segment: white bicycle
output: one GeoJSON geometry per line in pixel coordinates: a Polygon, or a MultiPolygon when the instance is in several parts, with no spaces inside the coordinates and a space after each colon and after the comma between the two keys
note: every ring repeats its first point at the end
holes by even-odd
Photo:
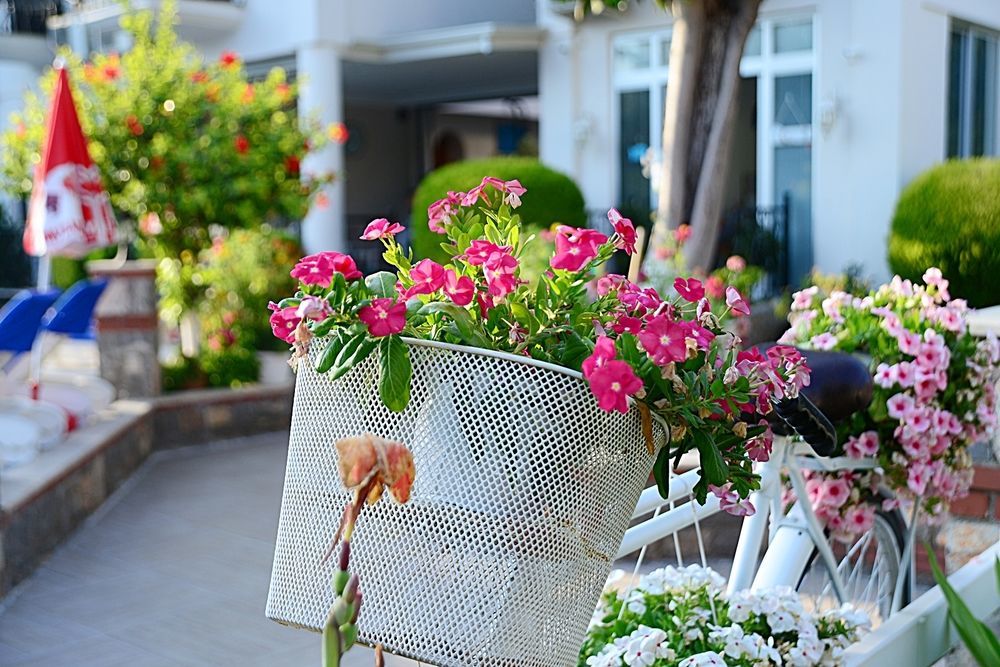
{"type": "MultiPolygon", "coordinates": [[[[729,591],[786,585],[796,589],[818,610],[848,602],[867,613],[876,625],[909,603],[914,574],[912,552],[914,521],[906,522],[898,509],[886,511],[878,504],[872,528],[848,543],[828,535],[809,502],[799,500],[788,509],[782,497],[786,479],[798,499],[808,498],[803,470],[835,471],[873,469],[875,461],[829,456],[837,447],[832,427],[821,414],[834,411],[839,418],[866,407],[871,394],[870,377],[864,365],[845,354],[812,354],[814,405],[807,400],[795,409],[808,411],[791,418],[806,421],[795,426],[812,445],[797,437],[776,437],[770,460],[757,466],[762,487],[750,497],[757,513],[744,518],[728,582],[729,591]]],[[[695,531],[702,565],[707,563],[700,521],[721,511],[719,500],[711,495],[703,506],[693,499],[692,490],[699,477],[696,469],[671,477],[667,497],[662,499],[655,487],[643,492],[632,518],[642,520],[627,531],[617,557],[621,558],[639,551],[635,569],[638,573],[649,544],[672,537],[678,564],[683,563],[678,532],[691,527],[695,531]]]]}

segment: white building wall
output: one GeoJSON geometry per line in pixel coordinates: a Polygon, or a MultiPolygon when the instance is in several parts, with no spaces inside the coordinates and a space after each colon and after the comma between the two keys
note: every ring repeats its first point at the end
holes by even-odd
{"type": "MultiPolygon", "coordinates": [[[[765,0],[760,16],[770,18],[813,12],[815,24],[813,88],[813,253],[817,267],[826,272],[837,272],[859,262],[867,274],[879,280],[889,277],[886,254],[890,222],[900,190],[916,175],[944,159],[947,122],[948,42],[952,17],[1000,31],[1000,3],[993,0],[765,0]],[[820,110],[833,108],[833,121],[827,129],[821,125],[820,110]]],[[[624,32],[664,30],[671,18],[652,3],[637,4],[624,15],[593,18],[574,26],[571,18],[552,12],[546,0],[539,0],[539,21],[551,34],[540,56],[540,149],[542,159],[574,177],[583,189],[588,207],[601,208],[618,203],[617,129],[612,64],[613,38],[624,32]]]]}

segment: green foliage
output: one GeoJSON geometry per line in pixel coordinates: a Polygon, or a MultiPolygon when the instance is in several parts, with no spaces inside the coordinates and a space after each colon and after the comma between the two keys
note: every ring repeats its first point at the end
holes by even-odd
{"type": "Polygon", "coordinates": [[[980,307],[1000,303],[1000,288],[996,277],[1000,274],[1000,159],[975,159],[960,161],[950,161],[931,169],[915,179],[901,194],[892,224],[889,240],[889,263],[892,270],[905,278],[917,280],[928,266],[937,266],[951,280],[951,295],[967,299],[971,306],[980,307]]]}
{"type": "MultiPolygon", "coordinates": [[[[934,578],[946,598],[950,617],[969,652],[981,667],[991,667],[1000,664],[1000,641],[992,631],[981,621],[975,618],[965,603],[951,585],[941,570],[933,551],[929,548],[927,549],[934,578]]],[[[1000,557],[995,563],[998,591],[1000,595],[1000,557]]]]}
{"type": "MultiPolygon", "coordinates": [[[[191,277],[197,284],[207,286],[198,310],[205,344],[214,350],[226,346],[231,337],[240,346],[252,350],[287,351],[288,346],[274,338],[268,323],[268,304],[276,289],[288,294],[294,291],[296,283],[289,273],[302,253],[299,243],[289,235],[264,226],[257,230],[232,230],[226,238],[219,237],[211,248],[201,253],[201,259],[191,277]]],[[[168,300],[163,305],[178,310],[181,304],[168,300]]]]}
{"type": "MultiPolygon", "coordinates": [[[[534,158],[502,157],[480,160],[459,162],[442,167],[428,174],[420,184],[414,196],[411,222],[412,244],[416,255],[444,262],[450,258],[439,246],[446,239],[428,228],[427,207],[451,191],[465,191],[479,185],[484,173],[504,180],[518,179],[530,194],[517,211],[528,230],[537,232],[558,223],[579,227],[586,226],[587,219],[583,195],[572,179],[545,166],[534,158]]],[[[548,252],[543,249],[537,251],[546,263],[548,252]]],[[[536,264],[526,257],[525,264],[536,264]]]]}

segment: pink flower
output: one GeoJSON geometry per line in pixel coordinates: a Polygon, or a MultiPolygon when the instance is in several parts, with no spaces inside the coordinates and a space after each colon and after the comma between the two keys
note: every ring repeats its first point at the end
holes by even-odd
{"type": "Polygon", "coordinates": [[[887,404],[888,415],[892,418],[902,420],[907,419],[914,409],[914,400],[909,394],[903,393],[897,393],[888,399],[887,404]]]}
{"type": "Polygon", "coordinates": [[[835,508],[841,507],[847,500],[850,494],[850,488],[846,480],[842,478],[826,479],[821,487],[818,496],[818,500],[820,504],[835,508]]]}
{"type": "Polygon", "coordinates": [[[726,305],[733,310],[731,311],[738,316],[743,315],[745,316],[750,314],[750,309],[748,305],[735,287],[730,286],[726,288],[726,305]]]}
{"type": "Polygon", "coordinates": [[[485,240],[477,239],[472,241],[464,256],[469,265],[476,266],[484,264],[493,255],[497,253],[509,253],[511,249],[510,246],[499,246],[485,240]]]}
{"type": "Polygon", "coordinates": [[[305,296],[296,309],[296,316],[300,319],[306,319],[321,320],[325,319],[333,313],[332,309],[326,299],[315,296],[305,296]]]}
{"type": "Polygon", "coordinates": [[[732,490],[732,484],[728,483],[722,486],[709,485],[709,490],[720,500],[720,509],[732,515],[739,516],[751,516],[755,513],[755,509],[748,499],[740,499],[739,494],[732,490]]]}
{"type": "Polygon", "coordinates": [[[915,461],[911,462],[907,471],[907,485],[911,492],[918,496],[923,495],[930,480],[931,473],[930,466],[924,463],[915,461]]]}
{"type": "Polygon", "coordinates": [[[617,209],[613,208],[608,211],[608,218],[619,238],[616,243],[616,247],[624,250],[626,254],[631,255],[635,252],[637,236],[634,226],[631,220],[622,216],[617,209]]]}
{"type": "Polygon", "coordinates": [[[706,294],[713,299],[720,299],[726,294],[725,283],[719,276],[710,276],[705,283],[706,294]]]}
{"type": "Polygon", "coordinates": [[[371,221],[367,226],[363,234],[360,238],[362,240],[373,240],[391,237],[405,230],[405,227],[395,222],[391,222],[385,218],[380,218],[371,221]]]}
{"type": "Polygon", "coordinates": [[[372,300],[371,305],[361,308],[358,312],[358,317],[367,327],[371,335],[381,337],[396,334],[402,331],[406,322],[406,304],[402,302],[396,302],[388,298],[377,298],[372,300]]]}
{"type": "Polygon", "coordinates": [[[599,406],[602,410],[609,411],[628,412],[628,406],[627,397],[636,393],[643,387],[642,381],[637,377],[629,364],[623,361],[611,360],[592,370],[588,379],[592,393],[597,397],[599,406]]]}
{"type": "Polygon", "coordinates": [[[662,366],[672,361],[676,362],[683,361],[687,355],[685,339],[687,333],[685,327],[668,319],[665,315],[658,315],[648,322],[645,329],[638,334],[639,342],[655,364],[662,366]]]}
{"type": "Polygon", "coordinates": [[[916,375],[914,365],[910,362],[901,362],[895,365],[898,385],[908,388],[913,386],[916,380],[916,375]]]}
{"type": "Polygon", "coordinates": [[[922,339],[919,334],[905,330],[896,338],[901,352],[908,355],[915,356],[919,351],[922,343],[922,339]]]}
{"type": "Polygon", "coordinates": [[[897,369],[895,365],[891,366],[885,363],[880,363],[877,368],[873,380],[875,384],[883,388],[889,388],[896,384],[897,378],[897,369]]]}
{"type": "Polygon", "coordinates": [[[767,421],[763,419],[759,423],[765,427],[764,432],[748,441],[746,445],[747,455],[752,461],[759,462],[765,462],[769,460],[772,448],[773,440],[773,433],[767,421]]]}
{"type": "Polygon", "coordinates": [[[589,378],[593,371],[604,366],[608,362],[614,360],[616,355],[615,344],[613,340],[606,336],[600,336],[596,342],[594,352],[582,363],[582,371],[585,378],[589,378]]]}
{"type": "Polygon", "coordinates": [[[812,301],[818,292],[818,287],[812,286],[808,288],[794,293],[791,308],[792,311],[808,310],[812,307],[812,301]]]}
{"type": "Polygon", "coordinates": [[[694,278],[683,278],[679,277],[675,279],[673,286],[680,296],[687,301],[693,303],[697,302],[705,296],[705,291],[702,282],[694,278]]]}
{"type": "Polygon", "coordinates": [[[603,234],[595,230],[561,225],[557,228],[556,245],[556,251],[550,262],[551,268],[572,271],[578,271],[598,254],[599,247],[607,242],[608,238],[603,234]]]}
{"type": "Polygon", "coordinates": [[[517,179],[515,179],[504,182],[502,190],[506,192],[504,199],[504,202],[512,208],[518,208],[521,204],[520,197],[526,192],[526,188],[523,187],[517,179]]]}
{"type": "Polygon", "coordinates": [[[429,206],[427,211],[429,228],[436,233],[443,234],[447,233],[442,224],[449,221],[451,217],[457,214],[461,200],[464,196],[464,193],[449,191],[446,197],[435,202],[429,206]]]}
{"type": "Polygon", "coordinates": [[[682,244],[690,238],[692,232],[691,231],[690,225],[682,224],[675,229],[673,233],[675,241],[679,244],[682,244]]]}
{"type": "Polygon", "coordinates": [[[267,307],[272,311],[269,321],[274,336],[290,344],[294,342],[295,338],[295,330],[302,318],[296,314],[297,307],[291,306],[280,309],[276,303],[270,302],[267,307]]]}
{"type": "Polygon", "coordinates": [[[846,453],[849,457],[858,459],[875,456],[878,452],[879,448],[879,440],[877,432],[873,431],[867,431],[856,437],[849,438],[844,448],[846,453]]]}
{"type": "Polygon", "coordinates": [[[921,277],[926,285],[938,287],[945,290],[948,287],[949,281],[943,278],[941,270],[935,267],[929,267],[921,277]]]}
{"type": "Polygon", "coordinates": [[[726,262],[726,268],[735,273],[739,273],[746,269],[747,265],[745,259],[738,255],[731,255],[726,262]]]}
{"type": "Polygon", "coordinates": [[[818,350],[832,350],[835,346],[836,348],[837,340],[835,336],[828,332],[823,332],[810,339],[810,345],[818,350]]]}
{"type": "Polygon", "coordinates": [[[442,288],[445,282],[445,269],[439,264],[429,259],[423,259],[411,268],[409,276],[414,282],[413,286],[406,291],[406,300],[414,295],[427,294],[431,294],[442,288]]]}
{"type": "Polygon", "coordinates": [[[866,532],[872,528],[874,521],[874,508],[869,505],[865,504],[863,505],[856,505],[852,507],[845,512],[844,518],[847,530],[856,533],[862,533],[866,532]]]}
{"type": "Polygon", "coordinates": [[[621,313],[610,327],[614,332],[619,334],[626,333],[637,335],[641,331],[642,325],[642,320],[638,318],[621,313]]]}
{"type": "Polygon", "coordinates": [[[518,267],[518,260],[508,253],[494,253],[483,265],[489,294],[496,298],[501,298],[514,291],[520,282],[515,273],[518,267]]]}
{"type": "Polygon", "coordinates": [[[448,297],[457,305],[462,306],[466,306],[471,303],[475,294],[475,285],[472,279],[467,276],[458,276],[454,270],[447,269],[445,275],[443,288],[448,297]]]}
{"type": "Polygon", "coordinates": [[[325,251],[304,257],[295,266],[290,273],[291,277],[295,278],[305,285],[318,285],[322,287],[329,287],[334,273],[342,273],[347,280],[354,280],[362,276],[353,259],[348,255],[332,251],[325,251]]]}
{"type": "Polygon", "coordinates": [[[598,278],[596,288],[599,296],[604,296],[612,292],[618,292],[629,282],[625,276],[618,274],[607,274],[598,278]]]}
{"type": "Polygon", "coordinates": [[[489,205],[489,201],[485,192],[486,183],[484,182],[468,191],[461,199],[461,205],[466,207],[474,205],[481,199],[489,205]]]}
{"type": "Polygon", "coordinates": [[[921,345],[915,359],[915,363],[920,367],[927,370],[933,370],[946,369],[950,360],[950,351],[943,344],[939,345],[926,343],[921,345]]]}

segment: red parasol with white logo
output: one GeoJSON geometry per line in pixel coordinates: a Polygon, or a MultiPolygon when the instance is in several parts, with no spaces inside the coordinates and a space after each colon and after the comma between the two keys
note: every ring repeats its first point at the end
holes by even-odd
{"type": "Polygon", "coordinates": [[[48,256],[82,257],[94,249],[115,244],[117,240],[117,226],[109,198],[102,185],[99,170],[91,159],[72,97],[66,70],[60,68],[49,116],[47,134],[41,161],[36,169],[23,241],[25,252],[43,258],[39,271],[39,287],[48,287],[48,256]]]}

